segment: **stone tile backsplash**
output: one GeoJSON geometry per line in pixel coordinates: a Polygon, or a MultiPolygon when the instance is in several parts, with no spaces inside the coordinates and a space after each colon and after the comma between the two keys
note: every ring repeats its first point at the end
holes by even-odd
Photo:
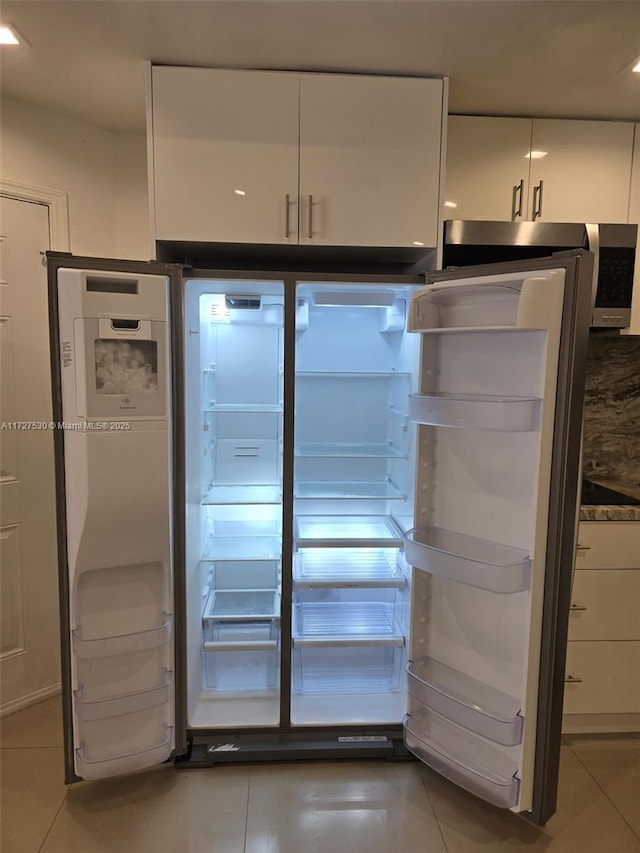
{"type": "Polygon", "coordinates": [[[590,335],[587,364],[584,427],[584,447],[583,472],[585,477],[600,484],[640,499],[640,336],[622,336],[617,331],[593,332],[590,335]]]}

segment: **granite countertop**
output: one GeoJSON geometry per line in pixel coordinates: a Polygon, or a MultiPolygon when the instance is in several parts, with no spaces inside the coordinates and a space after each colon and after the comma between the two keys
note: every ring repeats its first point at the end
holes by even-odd
{"type": "Polygon", "coordinates": [[[640,505],[581,505],[580,510],[579,519],[582,521],[640,521],[640,505]]]}

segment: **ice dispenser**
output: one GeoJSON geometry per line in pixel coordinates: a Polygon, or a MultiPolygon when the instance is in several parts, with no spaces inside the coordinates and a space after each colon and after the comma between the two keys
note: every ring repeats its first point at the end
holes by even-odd
{"type": "Polygon", "coordinates": [[[85,778],[101,778],[148,765],[150,752],[160,761],[169,756],[173,746],[173,657],[170,530],[171,504],[170,356],[168,330],[169,279],[164,276],[119,274],[60,268],[57,280],[63,422],[57,427],[64,430],[68,584],[70,618],[71,674],[74,690],[73,721],[76,774],[85,778]]]}

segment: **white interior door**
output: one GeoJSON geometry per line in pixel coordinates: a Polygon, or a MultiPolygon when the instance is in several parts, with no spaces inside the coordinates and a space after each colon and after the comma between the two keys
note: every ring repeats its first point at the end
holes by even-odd
{"type": "Polygon", "coordinates": [[[2,713],[9,713],[58,691],[60,679],[58,624],[53,436],[48,426],[52,416],[46,288],[46,273],[40,253],[49,248],[49,211],[46,205],[3,197],[0,201],[0,264],[0,422],[0,481],[1,645],[0,660],[2,713]]]}
{"type": "Polygon", "coordinates": [[[412,752],[449,779],[495,805],[530,814],[541,824],[554,812],[572,561],[575,555],[574,524],[578,485],[583,370],[588,329],[589,279],[592,267],[590,255],[581,269],[552,261],[532,262],[530,268],[470,278],[441,277],[414,296],[410,329],[422,333],[420,392],[410,399],[409,416],[419,424],[415,527],[406,537],[405,556],[414,569],[408,716],[405,723],[405,743],[412,752]],[[579,352],[570,350],[571,327],[578,329],[579,352]],[[573,393],[574,404],[563,408],[573,393]]]}

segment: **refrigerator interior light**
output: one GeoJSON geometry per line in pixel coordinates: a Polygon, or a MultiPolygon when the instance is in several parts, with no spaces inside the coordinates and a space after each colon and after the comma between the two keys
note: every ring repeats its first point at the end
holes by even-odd
{"type": "Polygon", "coordinates": [[[379,308],[393,306],[395,299],[395,294],[391,291],[380,290],[373,291],[361,290],[355,291],[351,290],[337,291],[316,291],[312,294],[314,306],[333,307],[341,307],[346,306],[379,308]]]}

